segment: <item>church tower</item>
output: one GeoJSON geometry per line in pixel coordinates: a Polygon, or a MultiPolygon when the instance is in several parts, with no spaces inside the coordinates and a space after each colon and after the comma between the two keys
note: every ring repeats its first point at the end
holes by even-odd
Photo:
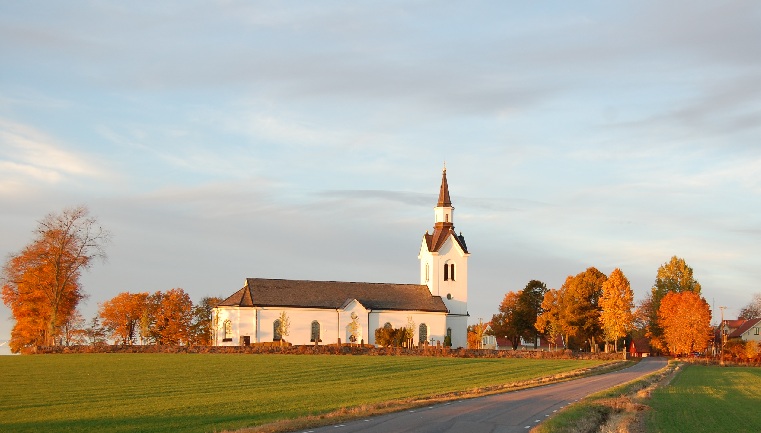
{"type": "Polygon", "coordinates": [[[454,208],[451,203],[445,167],[444,166],[438,202],[434,210],[434,224],[433,233],[425,232],[419,254],[421,283],[428,287],[432,295],[441,297],[449,311],[447,318],[447,332],[450,336],[453,347],[467,347],[467,319],[468,315],[467,306],[468,289],[467,280],[467,260],[469,255],[463,234],[457,234],[454,229],[454,208]]]}

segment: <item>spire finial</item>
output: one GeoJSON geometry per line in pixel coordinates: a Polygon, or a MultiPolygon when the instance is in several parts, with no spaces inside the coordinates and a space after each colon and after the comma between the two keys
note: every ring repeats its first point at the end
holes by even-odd
{"type": "Polygon", "coordinates": [[[446,174],[446,162],[444,159],[443,168],[443,174],[446,174]]]}

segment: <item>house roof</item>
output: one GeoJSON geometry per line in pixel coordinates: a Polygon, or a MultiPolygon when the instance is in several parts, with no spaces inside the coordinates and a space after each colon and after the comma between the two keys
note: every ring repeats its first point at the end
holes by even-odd
{"type": "Polygon", "coordinates": [[[736,319],[734,320],[725,320],[724,322],[726,327],[732,329],[736,329],[743,325],[746,321],[746,319],[736,319]]]}
{"type": "Polygon", "coordinates": [[[731,332],[728,336],[728,338],[738,338],[742,336],[746,332],[750,329],[755,326],[760,322],[761,322],[761,318],[757,318],[755,319],[751,319],[747,320],[738,328],[731,332]]]}
{"type": "Polygon", "coordinates": [[[319,308],[339,309],[348,301],[355,299],[369,310],[399,310],[437,312],[449,312],[440,296],[432,296],[426,285],[405,284],[350,282],[247,278],[245,286],[223,301],[217,306],[319,308]]]}

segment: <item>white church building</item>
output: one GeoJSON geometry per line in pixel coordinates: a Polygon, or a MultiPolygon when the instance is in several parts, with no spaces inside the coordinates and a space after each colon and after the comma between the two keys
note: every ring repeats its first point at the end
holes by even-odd
{"type": "Polygon", "coordinates": [[[247,278],[243,287],[213,308],[214,345],[237,345],[284,340],[297,345],[346,343],[351,342],[375,344],[375,329],[383,327],[401,328],[413,323],[415,345],[444,343],[448,335],[453,348],[467,347],[468,250],[463,236],[454,231],[454,208],[451,203],[445,168],[443,172],[438,202],[434,210],[434,231],[423,235],[419,254],[420,270],[420,284],[403,284],[247,278]],[[289,324],[287,336],[279,335],[279,322],[284,312],[289,324]]]}

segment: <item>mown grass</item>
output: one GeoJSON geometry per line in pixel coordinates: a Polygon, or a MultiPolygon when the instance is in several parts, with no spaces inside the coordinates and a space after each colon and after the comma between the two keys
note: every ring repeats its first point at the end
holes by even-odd
{"type": "Polygon", "coordinates": [[[408,357],[260,355],[123,354],[79,354],[69,355],[0,357],[0,432],[60,431],[163,432],[171,431],[207,432],[242,428],[280,420],[327,413],[341,409],[399,399],[420,398],[456,391],[521,381],[601,364],[601,361],[408,357]]]}
{"type": "Polygon", "coordinates": [[[741,432],[756,433],[761,431],[761,413],[758,409],[761,404],[761,369],[736,367],[726,368],[715,366],[685,365],[683,371],[667,386],[654,391],[648,404],[653,408],[648,417],[648,430],[654,432],[687,432],[736,433],[741,432]]]}

